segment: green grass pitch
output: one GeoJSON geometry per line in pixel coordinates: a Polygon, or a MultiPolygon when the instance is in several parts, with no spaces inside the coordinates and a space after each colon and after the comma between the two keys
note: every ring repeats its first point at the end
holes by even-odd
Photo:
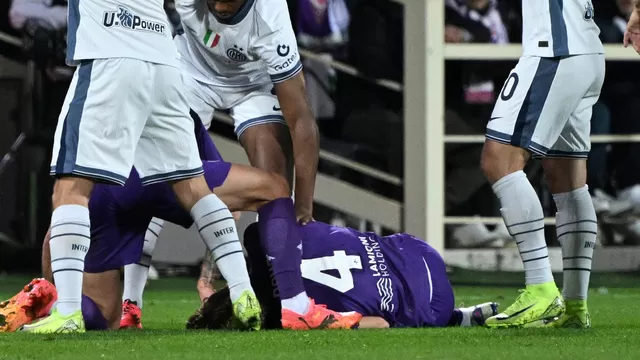
{"type": "MultiPolygon", "coordinates": [[[[143,323],[146,330],[62,335],[37,336],[26,334],[0,334],[0,359],[16,360],[25,359],[57,360],[90,359],[151,359],[155,360],[174,359],[326,359],[402,359],[488,359],[616,359],[640,359],[640,328],[637,318],[640,307],[640,289],[624,289],[594,290],[590,292],[590,306],[594,328],[585,331],[545,329],[513,330],[492,330],[481,328],[408,329],[294,332],[286,331],[265,331],[249,333],[200,331],[192,332],[184,330],[185,319],[199,306],[194,281],[189,279],[168,279],[151,282],[145,297],[143,323]]],[[[469,305],[494,299],[507,306],[517,294],[516,288],[458,287],[456,291],[457,302],[469,305]]],[[[13,277],[0,277],[0,298],[8,298],[30,279],[13,277]]]]}

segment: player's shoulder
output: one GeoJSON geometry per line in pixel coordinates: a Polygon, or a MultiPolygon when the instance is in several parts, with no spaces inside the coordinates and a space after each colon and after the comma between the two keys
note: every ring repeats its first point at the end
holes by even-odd
{"type": "Polygon", "coordinates": [[[254,9],[256,16],[263,24],[268,26],[271,28],[278,28],[282,26],[282,22],[290,22],[289,12],[287,2],[286,0],[255,0],[254,9]]]}

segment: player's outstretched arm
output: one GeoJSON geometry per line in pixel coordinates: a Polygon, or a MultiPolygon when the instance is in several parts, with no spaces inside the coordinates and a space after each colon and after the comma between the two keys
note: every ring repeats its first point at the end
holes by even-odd
{"type": "Polygon", "coordinates": [[[212,257],[212,253],[206,249],[205,257],[201,266],[201,270],[200,275],[197,282],[197,290],[202,304],[206,302],[209,297],[215,293],[214,287],[215,277],[214,263],[212,257]]]}
{"type": "Polygon", "coordinates": [[[382,318],[380,317],[363,317],[360,322],[358,328],[363,329],[385,328],[389,328],[390,326],[388,322],[382,318]]]}
{"type": "Polygon", "coordinates": [[[300,222],[304,224],[312,220],[313,200],[319,155],[319,134],[317,126],[305,93],[304,75],[300,71],[297,75],[285,81],[275,84],[275,89],[283,114],[291,133],[294,151],[295,179],[295,201],[296,213],[300,222]]]}

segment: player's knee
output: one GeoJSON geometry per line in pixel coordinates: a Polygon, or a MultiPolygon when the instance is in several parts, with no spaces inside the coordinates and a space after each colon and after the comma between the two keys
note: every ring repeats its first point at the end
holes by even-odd
{"type": "Polygon", "coordinates": [[[481,166],[482,170],[489,182],[494,183],[505,176],[523,169],[528,159],[528,153],[523,149],[489,140],[484,143],[484,145],[481,157],[481,166]]]}
{"type": "Polygon", "coordinates": [[[180,203],[185,209],[189,210],[201,199],[206,196],[211,194],[211,192],[203,175],[198,177],[186,179],[172,183],[173,189],[180,203]]]}
{"type": "Polygon", "coordinates": [[[91,180],[75,177],[64,177],[66,178],[61,178],[56,181],[53,189],[52,202],[54,209],[63,205],[80,205],[88,207],[89,199],[93,186],[93,182],[91,180]]]}
{"type": "Polygon", "coordinates": [[[271,200],[286,197],[291,197],[291,189],[286,179],[278,174],[272,173],[269,181],[271,190],[273,194],[273,199],[268,199],[271,200]]]}
{"type": "Polygon", "coordinates": [[[287,198],[291,196],[289,186],[286,180],[281,176],[275,173],[271,173],[263,171],[259,180],[253,185],[255,186],[249,194],[250,203],[245,208],[258,209],[263,205],[271,201],[281,198],[287,198]]]}

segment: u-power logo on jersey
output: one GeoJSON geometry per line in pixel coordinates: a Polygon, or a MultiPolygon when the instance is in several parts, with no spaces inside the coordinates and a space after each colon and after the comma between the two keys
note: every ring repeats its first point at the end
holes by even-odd
{"type": "Polygon", "coordinates": [[[117,11],[106,11],[103,15],[103,24],[106,28],[119,27],[130,30],[139,31],[144,31],[158,33],[165,33],[165,23],[156,22],[144,19],[137,15],[127,8],[119,5],[117,11]]]}

